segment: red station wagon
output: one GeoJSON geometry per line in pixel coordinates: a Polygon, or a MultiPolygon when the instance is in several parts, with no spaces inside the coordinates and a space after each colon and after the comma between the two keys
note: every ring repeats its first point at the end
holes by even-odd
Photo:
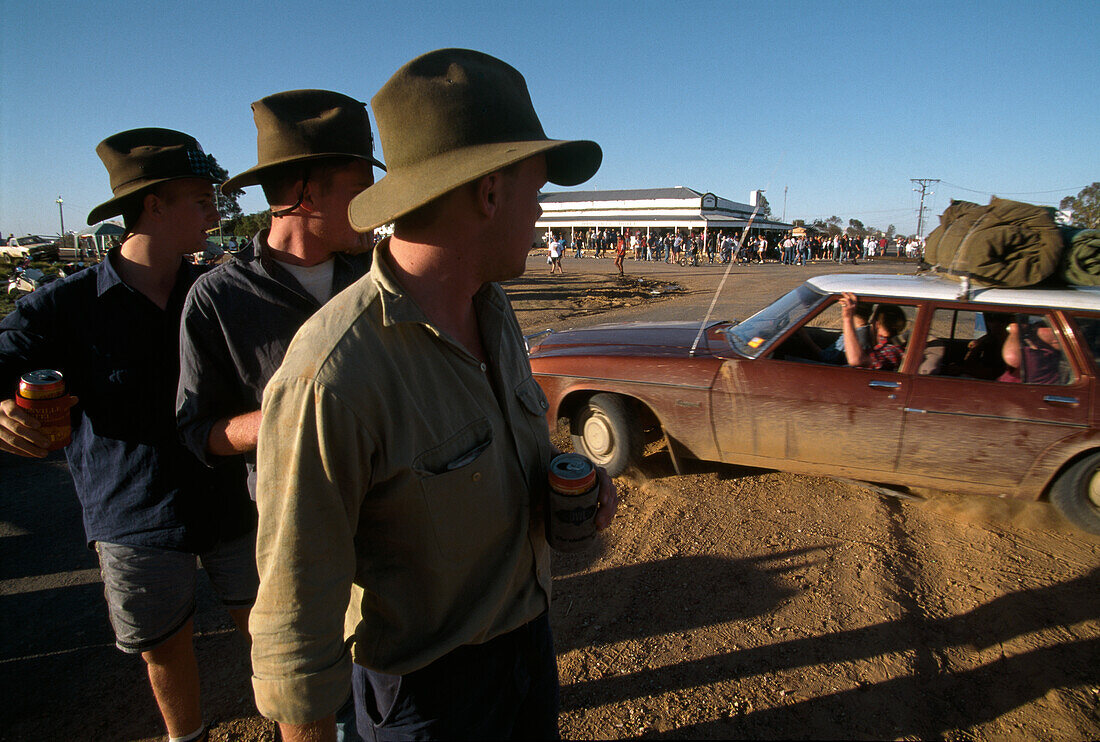
{"type": "Polygon", "coordinates": [[[971,288],[964,283],[936,276],[830,275],[813,278],[743,322],[610,324],[544,335],[530,351],[531,369],[549,399],[548,420],[567,419],[576,449],[617,475],[639,459],[647,430],[664,438],[676,469],[687,458],[862,480],[898,488],[921,487],[964,493],[1050,501],[1076,526],[1100,535],[1100,399],[1097,388],[1100,359],[1100,290],[1095,288],[1021,289],[971,288]],[[844,352],[840,297],[849,291],[874,313],[904,313],[904,327],[893,342],[904,352],[896,371],[848,366],[844,352]],[[1016,368],[1006,365],[1002,349],[1008,327],[1020,338],[1019,351],[1026,359],[1016,368]]]}

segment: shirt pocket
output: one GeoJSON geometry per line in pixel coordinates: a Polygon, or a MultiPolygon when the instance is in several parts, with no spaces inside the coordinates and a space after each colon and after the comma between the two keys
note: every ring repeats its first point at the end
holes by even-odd
{"type": "Polygon", "coordinates": [[[508,494],[502,481],[492,427],[489,419],[481,418],[469,424],[442,443],[418,455],[413,462],[413,469],[420,477],[422,491],[440,552],[446,559],[462,559],[493,549],[497,540],[513,526],[509,513],[508,494]]]}
{"type": "Polygon", "coordinates": [[[526,380],[520,383],[514,391],[524,409],[533,416],[544,419],[548,409],[548,403],[547,398],[535,379],[529,376],[526,380]]]}

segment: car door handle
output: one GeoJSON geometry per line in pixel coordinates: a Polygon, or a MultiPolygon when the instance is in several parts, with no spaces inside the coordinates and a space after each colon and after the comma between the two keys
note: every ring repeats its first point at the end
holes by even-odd
{"type": "Polygon", "coordinates": [[[1075,406],[1079,405],[1079,401],[1077,397],[1072,397],[1053,395],[1047,395],[1042,399],[1046,402],[1053,404],[1069,406],[1075,406]]]}
{"type": "Polygon", "coordinates": [[[869,387],[873,388],[896,389],[900,387],[900,382],[884,381],[876,381],[878,380],[869,382],[869,387]]]}

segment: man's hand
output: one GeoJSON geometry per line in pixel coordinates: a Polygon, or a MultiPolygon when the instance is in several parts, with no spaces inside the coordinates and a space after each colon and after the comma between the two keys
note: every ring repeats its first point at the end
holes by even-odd
{"type": "Polygon", "coordinates": [[[858,300],[855,294],[850,292],[846,292],[841,295],[839,303],[842,311],[842,318],[847,319],[854,317],[854,311],[858,303],[858,300]]]}
{"type": "MultiPolygon", "coordinates": [[[[0,401],[0,450],[22,456],[28,457],[45,458],[48,454],[49,439],[38,430],[42,427],[40,421],[18,406],[13,398],[0,401]]],[[[69,409],[79,401],[75,396],[68,396],[69,409]]]]}
{"type": "Polygon", "coordinates": [[[598,502],[598,508],[595,518],[596,530],[604,530],[610,525],[616,513],[617,507],[617,491],[613,481],[602,467],[596,467],[599,485],[598,502]]]}

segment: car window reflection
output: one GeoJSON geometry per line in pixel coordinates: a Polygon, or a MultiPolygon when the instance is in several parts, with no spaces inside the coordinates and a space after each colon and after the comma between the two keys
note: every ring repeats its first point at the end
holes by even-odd
{"type": "Polygon", "coordinates": [[[773,341],[789,327],[800,322],[825,299],[824,295],[806,285],[801,285],[764,309],[738,324],[723,331],[732,349],[742,355],[755,358],[765,351],[773,341]]]}

